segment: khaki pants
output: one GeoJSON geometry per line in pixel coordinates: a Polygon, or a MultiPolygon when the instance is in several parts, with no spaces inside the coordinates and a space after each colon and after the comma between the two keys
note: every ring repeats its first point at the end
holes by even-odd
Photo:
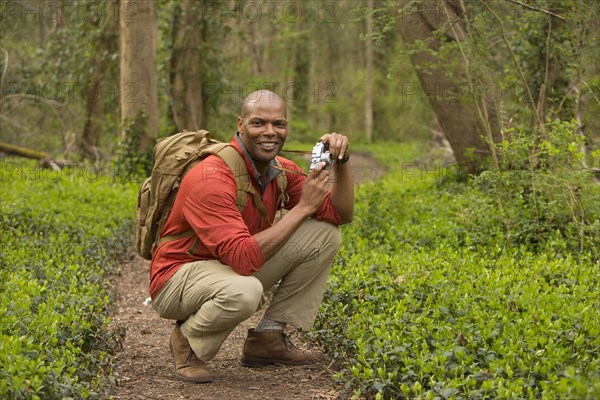
{"type": "Polygon", "coordinates": [[[269,319],[307,329],[312,326],[321,303],[329,271],[341,242],[339,228],[328,223],[309,219],[303,223],[286,244],[263,265],[260,271],[250,276],[242,276],[229,267],[215,260],[192,262],[183,265],[164,286],[153,300],[153,306],[162,318],[182,320],[181,329],[197,356],[204,361],[209,361],[216,355],[223,342],[236,326],[261,308],[264,291],[279,283],[264,317],[269,319]]]}

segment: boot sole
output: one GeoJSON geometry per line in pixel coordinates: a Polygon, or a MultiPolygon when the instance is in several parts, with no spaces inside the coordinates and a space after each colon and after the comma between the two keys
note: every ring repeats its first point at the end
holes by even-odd
{"type": "Polygon", "coordinates": [[[214,380],[211,378],[205,378],[195,379],[186,377],[177,373],[177,368],[174,359],[174,354],[171,340],[169,340],[169,345],[171,356],[173,357],[173,361],[174,373],[176,379],[183,381],[194,383],[210,383],[214,380]]]}
{"type": "Polygon", "coordinates": [[[314,362],[309,360],[297,361],[289,361],[277,359],[256,358],[252,357],[248,357],[244,356],[240,360],[241,365],[245,367],[256,368],[262,368],[271,365],[299,366],[312,364],[314,362]]]}

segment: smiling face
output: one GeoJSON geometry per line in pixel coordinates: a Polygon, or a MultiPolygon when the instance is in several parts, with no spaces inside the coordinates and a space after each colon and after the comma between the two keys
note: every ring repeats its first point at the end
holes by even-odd
{"type": "Polygon", "coordinates": [[[266,172],[271,161],[276,157],[283,146],[287,137],[287,129],[286,108],[283,100],[271,92],[263,92],[261,91],[246,100],[242,111],[242,116],[238,117],[237,127],[242,141],[249,154],[254,161],[258,170],[262,175],[266,172]]]}

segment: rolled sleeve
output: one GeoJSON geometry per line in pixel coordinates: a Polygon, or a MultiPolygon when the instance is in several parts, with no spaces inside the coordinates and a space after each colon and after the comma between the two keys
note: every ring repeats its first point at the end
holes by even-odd
{"type": "Polygon", "coordinates": [[[328,192],[325,199],[322,204],[316,212],[313,217],[317,220],[321,221],[325,221],[335,225],[341,225],[341,217],[335,208],[331,200],[331,194],[332,193],[328,192]]]}

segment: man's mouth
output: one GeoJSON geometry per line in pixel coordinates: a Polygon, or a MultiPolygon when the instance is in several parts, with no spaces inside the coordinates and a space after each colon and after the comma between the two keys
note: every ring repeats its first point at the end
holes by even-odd
{"type": "Polygon", "coordinates": [[[273,150],[277,147],[278,143],[276,142],[262,142],[258,144],[264,149],[267,150],[273,150]]]}

